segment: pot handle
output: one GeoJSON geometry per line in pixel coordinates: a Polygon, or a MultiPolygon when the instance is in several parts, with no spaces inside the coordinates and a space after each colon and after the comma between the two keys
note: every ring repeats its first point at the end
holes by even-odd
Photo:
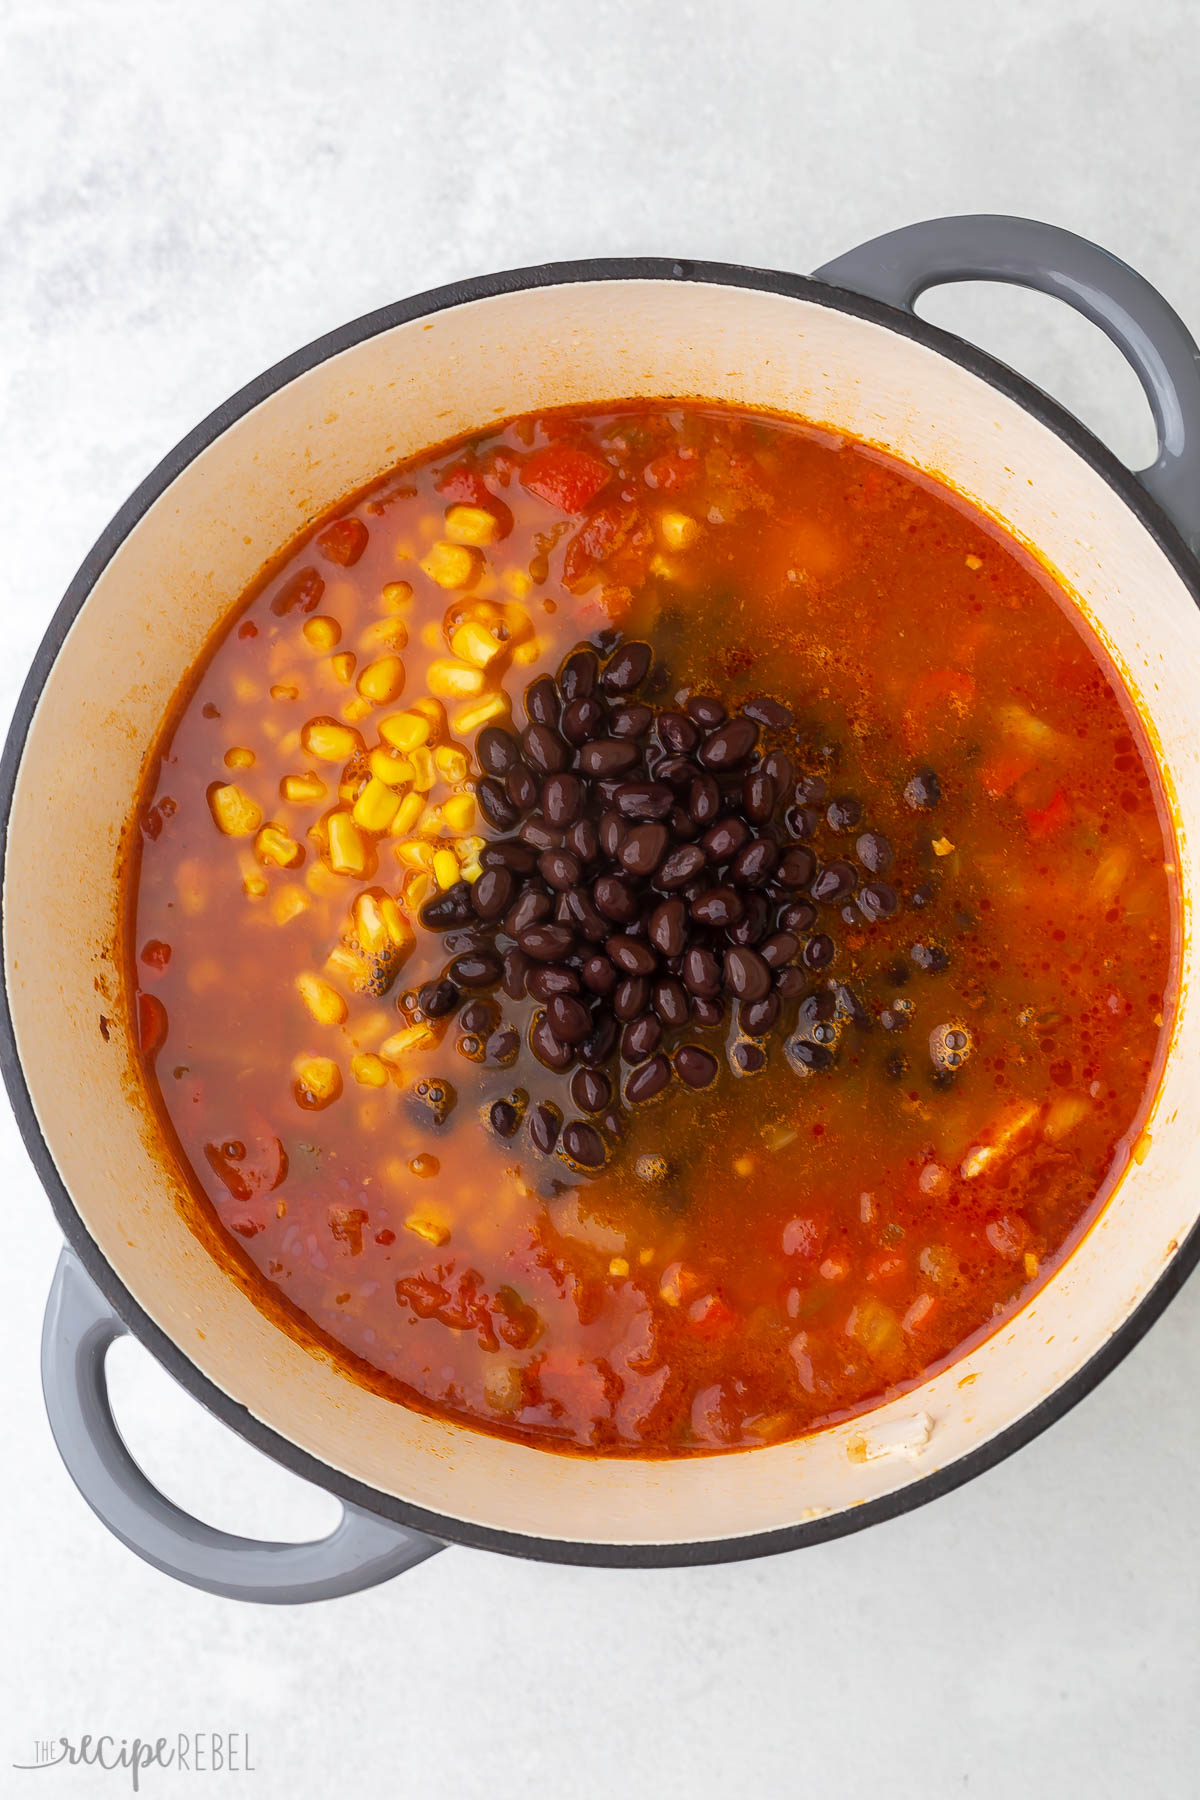
{"type": "Polygon", "coordinates": [[[154,1487],[130,1454],[116,1426],[109,1401],[104,1366],[109,1346],[127,1331],[68,1246],[63,1248],[50,1291],[42,1336],[42,1381],[51,1430],[68,1472],[91,1509],[117,1538],[155,1568],[203,1591],[228,1598],[272,1604],[290,1604],[327,1599],[366,1589],[397,1575],[445,1547],[441,1542],[387,1521],[346,1502],[341,1521],[327,1538],[303,1543],[256,1541],[216,1530],[177,1507],[154,1487]]]}
{"type": "Polygon", "coordinates": [[[1125,355],[1141,382],[1153,414],[1158,443],[1157,458],[1137,476],[1193,550],[1200,550],[1200,350],[1178,314],[1145,278],[1093,242],[1043,222],[1005,215],[962,215],[918,222],[870,240],[816,270],[816,278],[911,311],[918,297],[930,287],[965,280],[994,280],[1034,289],[1062,299],[1101,328],[1125,355]]]}

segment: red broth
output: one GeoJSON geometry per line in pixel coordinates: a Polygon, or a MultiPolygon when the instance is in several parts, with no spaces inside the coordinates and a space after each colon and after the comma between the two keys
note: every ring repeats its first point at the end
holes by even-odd
{"type": "MultiPolygon", "coordinates": [[[[544,1447],[645,1457],[709,1452],[788,1439],[879,1403],[997,1328],[1059,1264],[1128,1163],[1146,1112],[1173,1003],[1173,843],[1145,739],[1116,675],[1047,571],[957,495],[877,452],[797,422],[695,404],[628,405],[520,419],[407,463],[294,544],[230,612],[185,683],[148,765],[129,876],[129,967],[144,1080],[186,1176],[194,1222],[284,1327],[397,1401],[544,1447]],[[754,766],[789,775],[763,826],[777,856],[806,843],[818,869],[847,866],[853,891],[817,903],[813,886],[734,886],[751,947],[794,923],[765,1011],[730,992],[727,933],[691,915],[707,876],[683,891],[688,930],[727,959],[715,999],[687,989],[682,957],[660,953],[638,1017],[653,1014],[660,980],[684,992],[684,1023],[641,1025],[668,1072],[650,1099],[628,1097],[645,1054],[596,1056],[585,1094],[578,1043],[548,1068],[534,1030],[547,1007],[512,978],[515,937],[472,913],[497,845],[545,828],[545,770],[510,817],[478,766],[510,724],[530,762],[526,706],[566,706],[567,657],[594,647],[605,733],[623,709],[651,768],[665,711],[715,730],[704,704],[762,721],[752,758],[718,781],[722,811],[739,808],[754,766]],[[629,643],[649,645],[645,677],[624,695],[604,686],[629,643]],[[475,988],[446,974],[463,951],[484,954],[475,988]],[[429,927],[447,893],[463,898],[465,926],[429,927]],[[895,910],[861,900],[873,870],[895,910]],[[509,958],[507,988],[487,973],[487,953],[509,958]],[[701,1088],[679,1076],[699,1050],[701,1088]],[[598,1165],[571,1153],[599,1142],[598,1165]]],[[[614,1002],[580,981],[583,960],[607,949],[568,930],[562,980],[597,1020],[614,1002]]],[[[513,876],[513,894],[553,923],[561,896],[538,866],[513,876]]],[[[672,845],[696,841],[682,786],[668,824],[672,845]]],[[[670,896],[635,877],[646,944],[646,907],[670,896]]],[[[595,778],[582,808],[616,807],[595,778]]]]}

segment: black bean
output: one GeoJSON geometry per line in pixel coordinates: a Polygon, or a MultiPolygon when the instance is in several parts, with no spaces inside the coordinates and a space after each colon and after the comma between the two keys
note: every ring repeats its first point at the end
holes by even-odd
{"type": "Polygon", "coordinates": [[[747,701],[742,710],[751,718],[762,724],[774,729],[784,729],[792,723],[792,714],[790,709],[783,703],[769,696],[760,696],[747,701]]]}
{"type": "Polygon", "coordinates": [[[714,776],[703,774],[693,779],[688,796],[688,809],[694,821],[699,825],[704,826],[714,821],[719,813],[721,802],[720,790],[714,776]]]}
{"type": "Polygon", "coordinates": [[[488,1037],[485,1047],[486,1059],[494,1065],[509,1066],[516,1060],[520,1047],[520,1039],[517,1030],[511,1026],[502,1026],[488,1037]]]}
{"type": "Polygon", "coordinates": [[[712,951],[701,945],[693,945],[685,952],[681,971],[683,983],[692,993],[704,998],[713,998],[719,993],[722,981],[721,967],[712,951]]]}
{"type": "Polygon", "coordinates": [[[812,837],[819,828],[821,816],[817,808],[811,805],[789,807],[784,816],[784,825],[789,834],[796,839],[807,839],[812,837]]]}
{"type": "Polygon", "coordinates": [[[741,818],[729,816],[717,820],[702,836],[699,842],[709,860],[716,864],[726,863],[734,857],[750,837],[750,829],[741,818]]]}
{"type": "Polygon", "coordinates": [[[656,980],[653,985],[651,1000],[654,1010],[664,1027],[676,1030],[687,1022],[690,1010],[686,992],[681,983],[672,977],[666,976],[656,980]]]}
{"type": "Polygon", "coordinates": [[[659,823],[642,823],[631,828],[619,852],[619,859],[623,867],[635,876],[649,876],[658,865],[666,851],[670,839],[667,827],[659,823]]]}
{"type": "Polygon", "coordinates": [[[599,942],[608,935],[612,921],[605,919],[597,910],[586,888],[581,886],[567,890],[562,899],[564,916],[558,922],[570,925],[580,936],[593,943],[599,942]]]}
{"type": "Polygon", "coordinates": [[[769,969],[776,969],[791,961],[799,949],[799,939],[790,931],[779,931],[767,939],[758,946],[758,954],[769,969]]]}
{"type": "Polygon", "coordinates": [[[551,998],[547,1007],[547,1017],[555,1036],[565,1043],[572,1044],[582,1041],[588,1034],[591,1028],[591,1015],[586,1005],[571,993],[559,992],[551,998]]]}
{"type": "Polygon", "coordinates": [[[705,729],[710,731],[723,723],[727,715],[725,708],[719,699],[705,695],[697,695],[687,699],[686,708],[688,716],[705,729]]]}
{"type": "Polygon", "coordinates": [[[658,741],[667,752],[673,755],[689,755],[697,748],[702,734],[696,723],[685,714],[677,711],[665,711],[658,715],[655,728],[658,741]]]}
{"type": "Polygon", "coordinates": [[[514,876],[507,867],[485,869],[471,887],[471,896],[474,909],[478,917],[486,921],[497,919],[509,909],[516,891],[514,876]]]}
{"type": "Polygon", "coordinates": [[[603,995],[611,993],[615,987],[619,978],[616,970],[607,957],[599,953],[595,953],[585,958],[581,966],[580,974],[583,983],[591,992],[603,995]]]}
{"type": "Polygon", "coordinates": [[[624,1061],[630,1063],[641,1063],[658,1049],[662,1036],[662,1025],[653,1013],[643,1013],[627,1023],[621,1037],[621,1056],[624,1061]]]}
{"type": "Polygon", "coordinates": [[[565,842],[567,848],[580,858],[583,863],[595,862],[600,853],[600,845],[597,827],[592,819],[586,817],[577,819],[568,829],[565,842]]]}
{"type": "Polygon", "coordinates": [[[777,1021],[780,1010],[780,1001],[776,993],[769,993],[764,997],[751,1001],[744,1001],[739,1008],[739,1024],[741,1029],[751,1037],[761,1037],[770,1031],[777,1021]]]}
{"type": "Polygon", "coordinates": [[[473,918],[472,895],[472,886],[464,881],[457,883],[421,908],[419,916],[421,923],[429,929],[442,931],[466,924],[473,918]]]}
{"type": "Polygon", "coordinates": [[[865,832],[858,837],[855,848],[857,859],[870,874],[883,875],[887,873],[893,863],[894,855],[890,842],[884,835],[877,832],[865,832]]]}
{"type": "Polygon", "coordinates": [[[777,795],[783,795],[791,791],[794,781],[794,766],[790,757],[784,751],[776,750],[765,757],[762,764],[763,772],[775,783],[777,795]]]}
{"type": "Polygon", "coordinates": [[[696,996],[692,999],[690,1009],[693,1023],[704,1029],[713,1029],[719,1027],[725,1019],[725,1005],[722,999],[715,997],[696,996]]]}
{"type": "Polygon", "coordinates": [[[735,947],[726,951],[724,958],[724,983],[737,998],[754,1001],[764,998],[770,990],[771,976],[769,967],[757,953],[747,948],[735,947]]]}
{"type": "Polygon", "coordinates": [[[653,950],[633,936],[626,934],[616,934],[605,941],[605,952],[617,968],[628,974],[639,975],[650,975],[657,966],[657,959],[653,950]]]}
{"type": "Polygon", "coordinates": [[[520,813],[527,813],[537,805],[540,793],[538,781],[529,767],[522,761],[512,766],[505,777],[505,789],[509,800],[520,813]]]}
{"type": "Polygon", "coordinates": [[[772,838],[765,837],[753,838],[739,850],[733,861],[730,871],[730,879],[739,886],[757,886],[768,880],[780,859],[779,847],[772,838]]]}
{"type": "Polygon", "coordinates": [[[610,715],[609,730],[611,736],[620,739],[636,739],[644,736],[654,719],[652,708],[639,703],[628,703],[614,709],[610,715]]]}
{"type": "Polygon", "coordinates": [[[648,644],[636,640],[623,643],[615,652],[602,673],[601,684],[608,693],[625,694],[637,688],[648,674],[653,658],[653,652],[648,644]]]}
{"type": "Polygon", "coordinates": [[[605,811],[601,817],[599,825],[599,835],[601,847],[605,855],[615,860],[619,855],[621,847],[630,828],[618,812],[614,808],[605,811]]]}
{"type": "Polygon", "coordinates": [[[601,1071],[589,1068],[581,1068],[573,1075],[570,1086],[570,1092],[573,1103],[582,1111],[594,1114],[602,1112],[610,1105],[612,1098],[612,1085],[607,1075],[601,1071]]]}
{"type": "Polygon", "coordinates": [[[518,1000],[526,994],[526,980],[532,966],[529,958],[519,949],[514,947],[505,952],[503,986],[505,994],[511,999],[518,1000]]]}
{"type": "Polygon", "coordinates": [[[731,943],[742,946],[756,946],[766,932],[770,915],[770,907],[762,894],[751,892],[744,896],[744,912],[742,917],[726,929],[726,935],[731,943]]]}
{"type": "Polygon", "coordinates": [[[541,854],[538,863],[539,872],[550,887],[558,892],[578,884],[582,873],[582,866],[578,858],[565,849],[549,849],[541,854]]]}
{"type": "Polygon", "coordinates": [[[531,723],[551,727],[557,726],[560,712],[560,695],[554,680],[548,675],[542,675],[529,685],[525,692],[524,703],[526,714],[531,723]]]}
{"type": "Polygon", "coordinates": [[[873,1028],[874,1021],[863,1005],[855,991],[845,984],[837,984],[834,989],[834,994],[838,1016],[851,1022],[860,1030],[868,1030],[873,1028]]]}
{"type": "Polygon", "coordinates": [[[468,1001],[460,1013],[459,1022],[462,1030],[485,1038],[497,1025],[499,1018],[499,1009],[490,1001],[479,999],[468,1001]]]}
{"type": "Polygon", "coordinates": [[[607,874],[597,878],[592,887],[592,899],[599,913],[617,923],[627,923],[637,918],[639,908],[636,894],[628,877],[616,874],[607,874]]]}
{"type": "Polygon", "coordinates": [[[779,925],[782,930],[799,933],[807,932],[817,919],[817,909],[807,901],[795,901],[784,906],[779,915],[779,925]]]}
{"type": "Polygon", "coordinates": [[[619,981],[612,995],[612,1008],[617,1018],[623,1022],[633,1019],[645,1010],[650,998],[650,985],[645,975],[625,975],[619,981]]]}
{"type": "Polygon", "coordinates": [[[745,716],[736,718],[712,733],[705,741],[699,752],[699,759],[707,768],[717,771],[733,770],[749,757],[757,743],[759,727],[745,716]]]}
{"type": "Polygon", "coordinates": [[[495,986],[501,979],[503,972],[503,965],[500,957],[495,951],[487,949],[471,950],[455,958],[450,965],[448,972],[450,978],[461,986],[469,988],[486,988],[495,986]]]}
{"type": "Polygon", "coordinates": [[[493,724],[483,726],[476,740],[475,750],[480,766],[487,775],[504,776],[520,759],[519,745],[514,735],[504,728],[493,724]]]}
{"type": "Polygon", "coordinates": [[[618,1026],[614,1015],[606,1009],[594,1016],[592,1030],[579,1046],[579,1057],[581,1062],[592,1065],[602,1064],[610,1058],[615,1048],[618,1035],[618,1026]]]}
{"type": "Polygon", "coordinates": [[[660,903],[651,915],[648,924],[648,936],[654,948],[664,956],[668,957],[681,955],[686,947],[687,935],[687,913],[683,901],[677,898],[671,898],[660,903]]]}
{"type": "Polygon", "coordinates": [[[590,696],[594,690],[598,677],[599,667],[598,659],[592,650],[586,647],[575,651],[564,662],[559,678],[559,686],[564,698],[569,702],[590,696]]]}
{"type": "Polygon", "coordinates": [[[544,1154],[549,1154],[556,1144],[561,1126],[561,1116],[556,1108],[547,1103],[542,1102],[534,1105],[530,1110],[528,1117],[528,1130],[535,1147],[544,1154]]]}
{"type": "Polygon", "coordinates": [[[561,994],[574,995],[580,992],[580,978],[568,964],[551,964],[532,967],[527,975],[526,988],[530,996],[545,1003],[561,994]]]}
{"type": "MultiPolygon", "coordinates": [[[[508,935],[519,939],[522,933],[530,927],[544,923],[550,919],[553,911],[553,904],[549,895],[541,886],[527,885],[504,918],[503,927],[508,935]]],[[[485,877],[481,876],[475,886],[479,886],[485,877]]]]}
{"type": "Polygon", "coordinates": [[[855,796],[844,795],[833,798],[826,811],[826,820],[831,830],[841,833],[854,829],[861,820],[862,812],[861,804],[855,796]]]}
{"type": "Polygon", "coordinates": [[[521,840],[539,854],[547,849],[563,847],[565,840],[565,833],[560,829],[549,825],[538,815],[532,814],[523,820],[519,830],[521,840]]]}
{"type": "Polygon", "coordinates": [[[677,1049],[674,1056],[674,1066],[681,1079],[692,1089],[701,1089],[711,1084],[716,1078],[718,1070],[717,1058],[696,1045],[684,1044],[677,1049]]]}
{"type": "Polygon", "coordinates": [[[677,792],[690,788],[692,782],[695,778],[695,765],[685,757],[667,757],[649,759],[652,764],[652,773],[655,780],[668,785],[677,792]]]}
{"type": "Polygon", "coordinates": [[[757,1043],[742,1041],[735,1044],[730,1051],[730,1061],[738,1073],[745,1075],[757,1073],[766,1065],[766,1054],[757,1043]]]}
{"type": "Polygon", "coordinates": [[[568,772],[559,772],[548,777],[542,785],[540,799],[541,809],[548,823],[553,826],[563,828],[570,826],[578,817],[582,807],[584,793],[583,786],[578,777],[568,772]]]}
{"type": "Polygon", "coordinates": [[[671,836],[678,841],[687,842],[700,836],[700,829],[689,813],[676,804],[668,815],[666,823],[671,836]]]}
{"type": "Polygon", "coordinates": [[[499,831],[511,830],[518,822],[520,815],[509,799],[501,781],[495,777],[489,776],[482,779],[476,786],[476,799],[487,821],[499,831]]]}
{"type": "Polygon", "coordinates": [[[428,1018],[437,1018],[447,1016],[456,1009],[461,998],[459,990],[453,981],[446,979],[439,982],[427,984],[420,989],[418,995],[418,1005],[428,1018]]]}
{"type": "Polygon", "coordinates": [[[653,884],[661,890],[672,890],[683,887],[697,876],[704,867],[706,860],[704,852],[698,845],[685,844],[669,852],[657,869],[653,884]]]}
{"type": "Polygon", "coordinates": [[[835,947],[831,938],[825,934],[816,934],[807,940],[802,953],[802,959],[806,967],[816,970],[826,966],[834,959],[835,947]]]}
{"type": "Polygon", "coordinates": [[[638,820],[661,820],[667,816],[673,804],[672,790],[666,784],[648,781],[624,783],[617,789],[615,797],[617,807],[623,816],[638,820]]]}
{"type": "Polygon", "coordinates": [[[519,947],[536,962],[559,962],[571,953],[574,947],[574,934],[564,926],[556,924],[539,923],[530,926],[518,934],[519,947]]]}
{"type": "Polygon", "coordinates": [[[774,972],[774,989],[784,1001],[798,998],[807,985],[807,978],[802,970],[792,965],[785,965],[774,972]]]}
{"type": "Polygon", "coordinates": [[[949,966],[949,956],[941,945],[919,942],[912,945],[909,951],[910,958],[917,967],[926,972],[942,972],[949,966]]]}
{"type": "Polygon", "coordinates": [[[627,1103],[636,1104],[648,1100],[662,1091],[670,1081],[671,1065],[666,1056],[660,1052],[634,1069],[626,1081],[624,1092],[627,1103]]]}
{"type": "Polygon", "coordinates": [[[827,783],[822,776],[814,774],[801,778],[795,789],[795,801],[802,805],[808,804],[819,805],[823,804],[827,796],[827,783]]]}
{"type": "Polygon", "coordinates": [[[925,769],[918,772],[905,787],[904,798],[907,805],[914,810],[930,810],[938,804],[942,797],[942,792],[938,778],[932,770],[925,769]]]}
{"type": "Polygon", "coordinates": [[[542,775],[557,773],[565,768],[569,759],[567,744],[552,727],[543,723],[532,723],[522,734],[522,746],[526,760],[542,775]]]}
{"type": "Polygon", "coordinates": [[[607,718],[606,709],[596,698],[589,696],[571,702],[565,709],[560,724],[561,735],[569,742],[578,746],[593,738],[605,727],[607,718]]]}
{"type": "Polygon", "coordinates": [[[857,870],[846,860],[835,860],[824,866],[812,881],[810,891],[814,900],[820,904],[835,904],[854,892],[858,879],[857,870]]]}
{"type": "Polygon", "coordinates": [[[761,769],[747,774],[743,782],[743,806],[748,817],[757,823],[764,823],[770,819],[777,803],[778,795],[774,781],[761,769]]]}
{"type": "Polygon", "coordinates": [[[542,1013],[537,1016],[530,1032],[529,1041],[532,1052],[544,1065],[558,1072],[564,1072],[574,1060],[574,1048],[556,1036],[546,1014],[542,1013]]]}
{"type": "Polygon", "coordinates": [[[530,874],[536,866],[537,854],[531,847],[515,838],[501,841],[494,841],[485,845],[478,858],[483,868],[508,868],[515,874],[530,874]]]}
{"type": "Polygon", "coordinates": [[[864,918],[871,923],[894,915],[898,908],[899,900],[895,888],[883,881],[865,883],[857,895],[857,905],[864,918]]]}
{"type": "Polygon", "coordinates": [[[718,886],[706,890],[691,903],[690,909],[691,915],[698,923],[715,928],[723,928],[736,922],[744,913],[744,900],[732,887],[718,886]]]}
{"type": "Polygon", "coordinates": [[[493,1131],[503,1138],[511,1138],[516,1132],[520,1123],[520,1117],[516,1107],[508,1100],[497,1100],[492,1105],[489,1112],[489,1122],[493,1131]]]}
{"type": "Polygon", "coordinates": [[[796,1073],[807,1075],[830,1069],[834,1061],[833,1053],[828,1047],[802,1038],[794,1038],[785,1043],[785,1054],[796,1073]]]}
{"type": "Polygon", "coordinates": [[[585,1168],[596,1168],[601,1166],[605,1159],[604,1141],[594,1127],[582,1121],[574,1120],[568,1123],[562,1133],[562,1148],[573,1161],[585,1168]]]}
{"type": "Polygon", "coordinates": [[[640,753],[636,744],[626,740],[605,737],[595,739],[583,745],[579,753],[579,766],[585,774],[601,779],[614,778],[633,768],[639,759],[640,753]]]}
{"type": "Polygon", "coordinates": [[[795,845],[784,851],[773,873],[773,880],[780,888],[791,890],[806,887],[812,880],[817,868],[816,857],[805,845],[795,845]]]}

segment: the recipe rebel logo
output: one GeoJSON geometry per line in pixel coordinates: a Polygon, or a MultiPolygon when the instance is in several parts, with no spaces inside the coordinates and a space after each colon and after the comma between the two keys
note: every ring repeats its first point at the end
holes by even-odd
{"type": "Polygon", "coordinates": [[[140,1793],[143,1774],[151,1770],[174,1770],[185,1773],[230,1775],[256,1772],[249,1734],[230,1732],[184,1732],[152,1739],[85,1733],[73,1738],[63,1735],[35,1741],[33,1760],[13,1762],[12,1768],[25,1773],[57,1768],[86,1767],[126,1776],[131,1792],[140,1793]]]}

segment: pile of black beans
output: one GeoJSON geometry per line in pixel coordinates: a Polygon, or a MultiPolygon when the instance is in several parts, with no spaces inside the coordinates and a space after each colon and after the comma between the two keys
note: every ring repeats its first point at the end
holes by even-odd
{"type": "MultiPolygon", "coordinates": [[[[853,989],[835,978],[840,934],[890,918],[900,907],[889,839],[864,825],[858,798],[831,792],[825,775],[800,768],[792,714],[774,698],[753,699],[733,713],[711,694],[664,698],[669,683],[647,643],[610,638],[602,653],[588,644],[569,654],[556,679],[544,674],[526,689],[524,729],[487,725],[477,737],[477,805],[494,835],[479,856],[484,872],[425,903],[420,922],[460,947],[440,981],[420,990],[419,1009],[432,1018],[459,1012],[459,1026],[487,1061],[506,1066],[520,1051],[520,1032],[481,990],[535,1002],[527,1044],[541,1065],[571,1077],[572,1105],[617,1132],[617,1095],[631,1107],[650,1099],[676,1078],[695,1090],[717,1078],[718,1058],[694,1037],[729,1024],[725,1053],[735,1075],[752,1075],[767,1063],[766,1038],[786,1031],[785,1053],[798,1075],[831,1067],[837,1034],[846,1022],[867,1030],[875,1020],[853,989]]],[[[529,1106],[527,1127],[538,1149],[559,1150],[581,1169],[596,1169],[606,1161],[606,1136],[584,1117],[562,1123],[556,1108],[529,1106]]],[[[519,1130],[523,1108],[514,1100],[491,1106],[490,1127],[503,1138],[519,1130]]],[[[921,773],[905,796],[914,808],[937,804],[937,779],[921,773]]]]}

